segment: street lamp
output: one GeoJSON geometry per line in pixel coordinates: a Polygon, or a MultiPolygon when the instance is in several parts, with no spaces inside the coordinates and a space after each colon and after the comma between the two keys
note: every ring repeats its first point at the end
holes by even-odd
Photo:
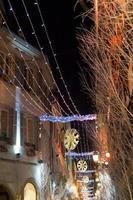
{"type": "Polygon", "coordinates": [[[110,158],[110,153],[108,152],[105,154],[106,158],[110,158]]]}
{"type": "Polygon", "coordinates": [[[100,161],[99,160],[99,153],[97,152],[95,152],[92,157],[93,157],[93,161],[96,162],[100,161]]]}

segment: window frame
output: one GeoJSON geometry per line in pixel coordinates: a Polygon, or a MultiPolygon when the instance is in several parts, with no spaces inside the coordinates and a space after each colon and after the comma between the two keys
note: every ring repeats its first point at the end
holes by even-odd
{"type": "Polygon", "coordinates": [[[3,79],[9,82],[13,82],[14,81],[14,77],[16,73],[16,69],[15,60],[14,62],[15,58],[13,56],[5,55],[7,54],[1,51],[0,52],[0,60],[2,55],[3,55],[2,62],[3,65],[1,69],[0,69],[2,73],[1,75],[2,79],[3,79]],[[6,72],[7,69],[7,74],[6,72]]]}
{"type": "Polygon", "coordinates": [[[35,144],[35,140],[34,129],[34,118],[29,116],[24,116],[24,119],[25,123],[23,124],[24,136],[24,142],[27,143],[31,144],[35,144]],[[31,120],[32,122],[32,132],[31,137],[29,137],[30,135],[29,136],[28,125],[28,121],[31,120]]]}
{"type": "Polygon", "coordinates": [[[2,115],[2,111],[8,112],[7,113],[7,124],[6,131],[7,129],[6,138],[10,137],[9,136],[9,110],[8,109],[0,108],[0,136],[2,136],[2,129],[1,129],[2,127],[1,123],[2,125],[1,121],[2,117],[1,119],[2,115]]]}

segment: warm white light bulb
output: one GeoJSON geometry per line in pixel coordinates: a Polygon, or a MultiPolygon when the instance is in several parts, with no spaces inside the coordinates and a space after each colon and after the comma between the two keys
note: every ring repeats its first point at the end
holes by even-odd
{"type": "Polygon", "coordinates": [[[98,154],[94,154],[93,156],[93,160],[94,162],[98,162],[99,160],[99,155],[98,154]]]}

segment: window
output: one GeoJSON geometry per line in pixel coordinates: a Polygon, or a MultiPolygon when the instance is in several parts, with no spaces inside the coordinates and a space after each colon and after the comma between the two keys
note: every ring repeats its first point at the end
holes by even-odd
{"type": "Polygon", "coordinates": [[[10,194],[8,190],[5,186],[1,185],[0,186],[0,200],[7,200],[11,199],[10,196],[10,194]]]}
{"type": "Polygon", "coordinates": [[[24,72],[26,80],[25,79],[25,84],[24,85],[25,89],[30,91],[31,89],[32,87],[33,89],[33,79],[32,74],[33,76],[33,70],[31,68],[27,68],[25,65],[25,72],[24,72]],[[31,88],[30,89],[30,87],[31,87],[31,88]]]}
{"type": "Polygon", "coordinates": [[[0,52],[0,76],[5,80],[11,82],[14,80],[14,76],[16,72],[15,62],[14,61],[12,57],[11,56],[7,56],[4,54],[0,52]]]}
{"type": "Polygon", "coordinates": [[[34,142],[34,135],[33,124],[33,120],[31,119],[27,119],[27,130],[28,138],[29,142],[33,144],[34,142]]]}
{"type": "Polygon", "coordinates": [[[35,143],[34,132],[34,128],[33,119],[31,118],[26,117],[28,118],[26,118],[25,116],[24,121],[24,125],[25,139],[26,144],[27,143],[34,144],[35,143]]]}
{"type": "Polygon", "coordinates": [[[37,194],[35,186],[31,183],[27,183],[24,188],[24,200],[37,200],[37,194]]]}
{"type": "Polygon", "coordinates": [[[9,121],[8,117],[9,119],[8,111],[4,110],[2,110],[1,113],[1,125],[0,123],[1,127],[0,126],[1,130],[0,135],[3,137],[7,137],[8,135],[8,119],[9,121]]]}

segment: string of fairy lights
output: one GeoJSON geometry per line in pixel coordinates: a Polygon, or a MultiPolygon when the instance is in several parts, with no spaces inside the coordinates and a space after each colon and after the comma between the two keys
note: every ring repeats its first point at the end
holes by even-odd
{"type": "MultiPolygon", "coordinates": [[[[94,183],[94,180],[89,178],[92,177],[89,175],[97,171],[95,170],[89,169],[89,167],[87,163],[87,160],[95,153],[93,152],[85,152],[85,150],[87,150],[85,142],[81,143],[83,144],[79,143],[77,146],[77,152],[71,151],[66,152],[66,154],[65,155],[72,158],[76,160],[76,164],[78,169],[77,172],[77,183],[78,181],[81,185],[81,194],[82,198],[86,200],[89,195],[89,197],[92,196],[93,198],[94,194],[94,187],[93,187],[90,192],[90,183],[94,183]],[[83,185],[86,191],[83,191],[83,185]],[[83,164],[84,166],[81,165],[83,164]]],[[[83,126],[80,126],[79,122],[77,122],[78,127],[77,130],[82,133],[82,138],[85,140],[86,134],[84,138],[84,136],[83,136],[85,133],[83,131],[83,126]]]]}
{"type": "MultiPolygon", "coordinates": [[[[83,121],[85,119],[86,121],[89,117],[89,115],[83,116],[79,115],[78,117],[78,115],[76,116],[77,120],[83,121]]],[[[58,117],[54,117],[53,115],[53,120],[49,120],[51,119],[52,119],[50,115],[50,117],[46,115],[45,117],[44,115],[44,121],[48,120],[55,122],[56,122],[57,119],[58,121],[58,117]]],[[[74,116],[70,116],[70,119],[69,117],[67,118],[64,117],[61,121],[64,122],[65,120],[66,119],[67,119],[66,122],[70,120],[71,121],[75,120],[75,114],[74,116]]],[[[8,23],[7,25],[6,21],[4,21],[4,25],[5,23],[7,27],[8,29],[8,30],[13,38],[15,41],[16,39],[13,35],[9,28],[8,23]]],[[[19,49],[20,54],[23,59],[25,63],[28,68],[29,70],[29,68],[24,58],[24,57],[20,51],[19,49]]],[[[16,64],[17,67],[25,80],[27,82],[26,78],[25,78],[20,69],[18,65],[16,64]]],[[[40,102],[40,99],[39,98],[31,87],[30,84],[29,86],[32,90],[35,95],[39,100],[40,102]]],[[[46,109],[47,110],[48,110],[46,106],[44,104],[44,106],[46,109]]],[[[12,9],[11,9],[12,11],[14,10],[12,9]]],[[[35,80],[34,76],[33,77],[35,80]]],[[[14,61],[15,63],[15,60],[14,61]]],[[[36,82],[37,84],[37,81],[36,82]]],[[[40,86],[39,87],[40,89],[40,86]]]]}
{"type": "MultiPolygon", "coordinates": [[[[76,117],[77,118],[76,114],[75,116],[71,117],[68,117],[64,118],[62,116],[59,120],[59,117],[54,117],[54,118],[51,116],[47,116],[40,118],[45,121],[46,120],[56,122],[60,121],[61,122],[65,122],[69,121],[76,120],[76,119],[72,117],[76,117]]],[[[57,66],[58,67],[58,64],[56,59],[56,55],[53,50],[51,42],[49,39],[49,38],[48,34],[47,29],[46,30],[50,46],[56,62],[57,66]]],[[[60,70],[59,67],[58,69],[61,77],[61,81],[62,79],[64,86],[65,84],[65,83],[60,70]]],[[[86,116],[86,120],[83,116],[82,119],[82,120],[77,119],[79,121],[90,120],[91,118],[87,118],[86,116]]],[[[40,8],[38,7],[39,11],[39,12],[41,16],[41,20],[42,19],[42,15],[41,15],[40,8]]],[[[80,146],[81,152],[83,151],[82,146],[80,143],[81,148],[80,146]]],[[[72,100],[69,93],[68,92],[69,96],[69,99],[72,100]]],[[[46,28],[44,23],[44,20],[43,23],[45,28],[46,28]]],[[[36,3],[37,7],[38,5],[37,1],[36,3]]],[[[74,108],[76,108],[74,104],[72,103],[74,106],[74,108]]],[[[96,118],[92,118],[92,121],[94,119],[96,118]]],[[[28,15],[27,15],[28,17],[30,16],[28,15]]],[[[67,86],[66,89],[67,91],[67,86]]],[[[26,11],[27,13],[27,10],[26,11]]],[[[84,145],[85,147],[85,144],[84,145]]],[[[90,171],[89,172],[90,174],[90,171]]]]}
{"type": "MultiPolygon", "coordinates": [[[[92,153],[94,152],[83,152],[85,151],[85,147],[84,145],[86,144],[82,143],[83,144],[79,143],[76,148],[77,148],[77,152],[71,151],[66,152],[65,155],[66,156],[73,158],[76,162],[76,168],[79,167],[81,167],[82,162],[84,162],[86,165],[87,168],[87,164],[86,159],[94,154],[92,153]]],[[[80,172],[79,168],[76,174],[77,179],[77,183],[78,182],[83,184],[86,189],[86,186],[89,190],[90,189],[90,185],[89,187],[88,183],[91,183],[92,180],[89,179],[89,174],[93,173],[92,172],[92,169],[91,171],[89,170],[85,171],[84,173],[80,173],[80,172]]],[[[77,130],[80,132],[78,133],[82,132],[82,136],[83,138],[83,134],[84,134],[82,130],[82,126],[81,128],[79,122],[74,122],[74,126],[76,129],[76,123],[78,127],[77,130]]],[[[87,191],[83,191],[82,188],[82,184],[81,187],[81,191],[80,189],[82,197],[82,198],[87,199],[85,194],[90,194],[90,190],[89,193],[87,189],[87,191]]],[[[94,188],[92,191],[93,192],[94,188]]],[[[80,136],[81,138],[81,135],[80,136]]]]}
{"type": "MultiPolygon", "coordinates": [[[[19,84],[23,90],[32,101],[32,102],[36,103],[35,104],[39,109],[40,110],[43,112],[45,112],[43,108],[41,108],[43,107],[39,105],[38,102],[35,101],[35,98],[32,98],[32,97],[27,91],[21,83],[19,79],[15,76],[13,72],[10,68],[10,66],[6,63],[5,63],[10,71],[11,74],[14,78],[19,84]]],[[[0,38],[4,44],[6,49],[8,53],[8,55],[10,55],[14,62],[15,64],[15,61],[8,47],[2,38],[1,36],[0,38]]],[[[36,96],[37,97],[38,97],[38,100],[41,100],[39,98],[35,93],[34,91],[28,83],[26,79],[21,71],[18,65],[16,63],[17,70],[18,68],[23,77],[26,82],[28,85],[32,90],[36,96]]],[[[31,102],[26,98],[24,94],[22,94],[26,100],[27,101],[31,104],[31,102]]],[[[2,61],[5,62],[4,58],[0,57],[4,60],[2,61]]],[[[44,108],[48,110],[46,107],[44,108]]],[[[50,109],[49,112],[51,112],[50,109]]],[[[15,87],[15,84],[14,85],[15,87]]]]}
{"type": "MultiPolygon", "coordinates": [[[[44,54],[42,45],[41,45],[37,35],[36,32],[36,31],[32,22],[31,18],[29,14],[26,6],[24,1],[22,0],[23,6],[28,20],[32,29],[32,33],[30,34],[34,35],[38,45],[43,59],[46,64],[46,59],[44,54]]],[[[52,71],[47,64],[46,66],[50,73],[53,80],[53,83],[56,87],[59,94],[61,98],[63,103],[72,115],[73,114],[74,114],[72,110],[70,108],[68,104],[67,104],[65,99],[64,98],[64,97],[61,92],[54,78],[52,71]]],[[[10,0],[7,1],[10,2],[10,10],[12,13],[13,9],[12,5],[10,1],[10,0]]],[[[20,30],[22,31],[22,27],[20,30]]],[[[51,43],[51,41],[48,42],[51,43]]],[[[67,87],[66,85],[65,88],[67,87]]],[[[14,11],[13,13],[15,13],[14,11]]]]}
{"type": "MultiPolygon", "coordinates": [[[[68,120],[69,122],[69,117],[68,120]]],[[[92,120],[94,119],[93,117],[92,120]]],[[[83,118],[82,120],[84,120],[83,118]]],[[[82,146],[80,147],[82,148],[82,146]]],[[[82,149],[81,150],[82,153],[82,149]]],[[[88,118],[87,119],[88,121],[88,118]]],[[[55,121],[56,121],[56,120],[55,119],[55,121]]]]}
{"type": "MultiPolygon", "coordinates": [[[[58,102],[50,87],[49,87],[47,82],[45,78],[42,73],[41,74],[40,68],[37,62],[36,61],[35,57],[33,56],[32,55],[32,60],[35,64],[38,70],[38,71],[42,78],[44,82],[44,83],[48,89],[51,95],[54,100],[54,101],[58,103],[58,102]]],[[[10,4],[10,11],[12,11],[15,19],[17,23],[19,29],[19,33],[20,31],[22,35],[27,47],[29,46],[29,45],[26,39],[21,27],[14,11],[10,4]]],[[[45,55],[43,55],[44,62],[47,67],[48,68],[49,68],[48,63],[46,59],[45,55]]],[[[43,91],[42,89],[41,91],[46,98],[50,105],[52,105],[49,99],[49,97],[48,99],[43,91]]],[[[60,107],[64,114],[67,115],[67,114],[61,106],[60,104],[60,107]]],[[[52,73],[50,70],[50,74],[52,73]]],[[[15,40],[14,36],[13,39],[15,40]]],[[[42,88],[40,87],[39,87],[40,89],[42,88]]],[[[59,111],[57,110],[56,110],[57,112],[59,111]]],[[[8,28],[9,30],[9,25],[8,28]]],[[[33,78],[35,79],[34,76],[33,78]]],[[[10,1],[8,2],[10,3],[10,1]]],[[[53,83],[54,85],[54,82],[53,83]]]]}
{"type": "MultiPolygon", "coordinates": [[[[21,94],[24,98],[26,101],[27,102],[35,108],[33,109],[39,109],[37,110],[41,113],[45,111],[41,108],[43,107],[40,107],[34,99],[35,98],[30,97],[32,96],[30,95],[29,94],[25,89],[21,83],[16,77],[15,75],[14,77],[16,80],[16,82],[17,80],[23,90],[26,94],[25,96],[24,93],[22,92],[21,94]],[[34,102],[36,106],[33,106],[33,102],[34,102]],[[29,100],[26,96],[26,95],[29,97],[29,100]]],[[[4,63],[6,61],[4,59],[1,55],[1,59],[3,60],[4,63]]],[[[2,67],[3,66],[0,66],[1,70],[3,70],[2,67]]],[[[12,81],[12,83],[16,88],[16,86],[12,81]]],[[[12,71],[10,71],[12,75],[13,75],[12,71]]],[[[7,66],[9,67],[8,64],[7,66]]]]}
{"type": "Polygon", "coordinates": [[[59,72],[61,79],[67,92],[68,96],[68,97],[76,112],[76,113],[80,114],[80,113],[77,108],[75,104],[74,105],[74,101],[73,101],[69,91],[68,90],[67,86],[63,78],[62,72],[61,71],[56,57],[56,53],[55,53],[50,39],[48,31],[45,24],[44,19],[42,15],[42,13],[39,5],[38,0],[36,0],[34,4],[37,5],[37,6],[40,16],[42,22],[46,35],[49,42],[52,53],[57,67],[56,68],[59,72]]]}
{"type": "MultiPolygon", "coordinates": [[[[39,88],[46,99],[51,106],[52,106],[52,104],[49,99],[46,95],[44,91],[42,89],[38,82],[35,78],[35,77],[31,71],[29,66],[26,60],[19,49],[18,50],[21,56],[24,61],[24,62],[29,70],[32,76],[32,77],[35,81],[39,87],[39,88]]],[[[38,62],[37,64],[36,60],[34,56],[32,56],[32,60],[30,61],[34,62],[37,67],[37,68],[39,72],[43,78],[45,84],[50,91],[51,95],[52,93],[52,97],[57,103],[57,99],[56,101],[55,97],[52,92],[49,86],[48,85],[48,84],[45,78],[42,74],[39,67],[38,62]]],[[[14,41],[16,41],[16,38],[11,31],[6,21],[5,20],[5,19],[2,13],[1,14],[1,15],[4,21],[4,23],[6,26],[8,30],[14,41]]],[[[61,106],[60,106],[64,114],[65,112],[66,116],[67,114],[61,106]]],[[[28,43],[25,39],[24,40],[27,46],[28,43]]],[[[20,26],[19,25],[19,30],[22,30],[20,26]]],[[[30,88],[32,87],[28,84],[28,85],[30,88]]],[[[17,67],[19,67],[18,65],[16,64],[17,67]]],[[[24,35],[22,31],[21,31],[23,35],[24,35]]],[[[20,68],[19,69],[19,71],[21,71],[20,68]]],[[[16,63],[15,59],[14,62],[16,63]]],[[[24,38],[26,37],[24,36],[23,36],[24,38]]],[[[59,111],[57,110],[56,110],[57,112],[59,111]]],[[[13,13],[15,14],[14,11],[13,13]]],[[[8,47],[7,44],[6,46],[8,47]]],[[[34,93],[35,95],[35,90],[34,93]]],[[[44,107],[46,107],[45,105],[44,107]]],[[[13,12],[13,9],[12,10],[13,12]]],[[[16,19],[17,21],[17,18],[16,19]]],[[[25,80],[25,77],[24,78],[25,80]]]]}
{"type": "MultiPolygon", "coordinates": [[[[86,122],[90,120],[96,120],[96,115],[94,114],[82,115],[81,116],[72,98],[65,82],[56,57],[56,53],[55,53],[43,18],[39,4],[37,0],[33,4],[37,6],[38,10],[41,20],[42,24],[41,26],[45,32],[55,61],[57,67],[55,68],[58,70],[59,74],[68,96],[68,98],[72,105],[74,109],[74,112],[72,111],[72,110],[67,103],[58,86],[54,78],[52,71],[49,67],[48,63],[44,54],[42,45],[40,43],[33,24],[31,19],[24,1],[22,0],[23,5],[28,19],[30,23],[32,30],[33,30],[32,35],[34,35],[39,47],[42,56],[45,64],[50,73],[54,85],[55,85],[58,92],[61,98],[63,103],[71,114],[70,116],[60,105],[59,105],[61,109],[62,112],[59,112],[55,107],[56,112],[60,116],[56,116],[51,110],[50,108],[43,103],[35,91],[28,82],[25,77],[21,70],[21,68],[16,62],[13,56],[11,51],[8,47],[4,41],[3,37],[1,35],[0,39],[3,43],[5,48],[12,59],[17,68],[30,89],[36,98],[37,100],[31,96],[23,86],[19,80],[14,74],[12,70],[6,62],[6,64],[10,70],[10,71],[14,78],[19,84],[25,93],[21,94],[30,105],[40,113],[41,113],[40,118],[40,126],[42,122],[43,121],[60,122],[65,123],[73,121],[77,121],[78,127],[80,126],[78,122],[85,122],[81,127],[77,129],[81,129],[83,142],[82,144],[78,141],[79,146],[77,146],[77,152],[70,151],[66,152],[66,156],[74,157],[75,158],[79,158],[77,163],[77,167],[79,164],[79,168],[76,172],[81,174],[82,180],[80,180],[84,182],[83,178],[85,178],[84,174],[87,174],[87,178],[89,173],[92,173],[96,171],[94,170],[89,170],[87,164],[86,159],[90,156],[92,156],[94,152],[88,152],[87,143],[86,126],[86,122]],[[62,116],[61,113],[63,112],[66,116],[62,116]],[[77,113],[75,114],[73,113],[75,112],[77,113]],[[79,159],[82,158],[82,160],[79,159]],[[34,101],[34,106],[33,104],[34,101]]],[[[26,67],[29,71],[34,81],[49,104],[50,106],[54,106],[53,105],[41,87],[41,86],[36,78],[32,72],[30,67],[27,62],[23,54],[20,50],[19,48],[17,49],[22,60],[23,60],[26,67]]],[[[36,66],[38,71],[41,75],[45,84],[54,100],[58,103],[58,102],[50,87],[49,86],[47,81],[41,72],[38,64],[35,57],[33,55],[31,60],[36,66]]],[[[11,0],[8,0],[10,6],[10,10],[13,14],[18,26],[19,30],[21,33],[27,47],[27,49],[29,45],[23,32],[18,19],[10,1],[11,0]]],[[[11,31],[2,13],[1,14],[4,21],[3,24],[5,24],[11,37],[14,41],[16,41],[16,37],[15,36],[11,31]]],[[[35,114],[29,108],[22,103],[21,104],[22,107],[27,109],[31,114],[35,114]]],[[[5,84],[4,85],[9,93],[10,93],[12,97],[16,98],[14,94],[8,89],[5,84]]],[[[15,82],[12,82],[13,86],[15,86],[15,82]]],[[[90,197],[94,196],[89,193],[90,197]]],[[[2,58],[4,62],[6,61],[2,58]]],[[[40,129],[40,134],[41,132],[41,127],[40,129]]],[[[84,191],[83,194],[85,195],[84,191]]],[[[91,179],[90,182],[92,181],[91,179]]]]}
{"type": "MultiPolygon", "coordinates": [[[[3,82],[1,82],[10,95],[14,98],[17,103],[16,96],[12,93],[14,92],[11,92],[8,86],[5,86],[7,85],[3,82]]],[[[35,115],[35,111],[33,111],[30,109],[29,108],[29,107],[22,103],[21,102],[21,107],[26,109],[29,113],[33,115],[34,113],[35,115]]],[[[27,100],[28,102],[28,99],[27,100]]],[[[18,103],[19,103],[19,102],[18,101],[18,103]]]]}

